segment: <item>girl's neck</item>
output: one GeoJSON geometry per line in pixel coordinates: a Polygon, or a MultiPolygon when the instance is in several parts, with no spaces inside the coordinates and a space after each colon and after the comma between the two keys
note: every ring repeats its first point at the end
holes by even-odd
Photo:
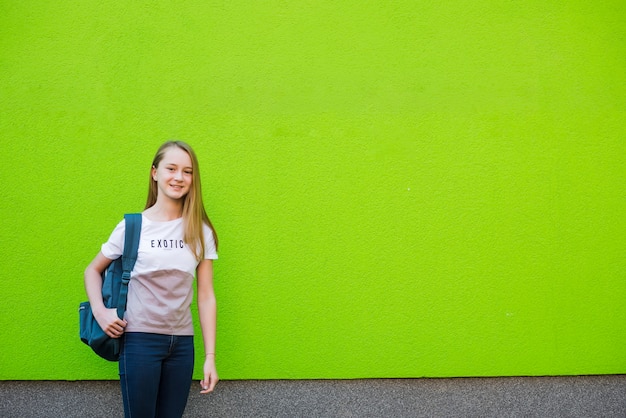
{"type": "Polygon", "coordinates": [[[151,207],[145,210],[144,212],[148,217],[150,219],[156,221],[169,221],[181,218],[182,216],[182,210],[183,208],[182,201],[178,201],[166,200],[168,201],[157,200],[157,202],[151,207]]]}

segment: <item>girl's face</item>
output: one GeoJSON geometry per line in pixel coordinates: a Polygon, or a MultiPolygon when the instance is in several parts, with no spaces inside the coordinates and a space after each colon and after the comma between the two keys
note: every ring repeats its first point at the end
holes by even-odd
{"type": "Polygon", "coordinates": [[[162,158],[157,167],[152,168],[152,179],[157,182],[158,194],[159,198],[165,197],[172,200],[181,200],[186,196],[190,189],[192,183],[193,171],[192,162],[190,157],[187,152],[180,148],[173,146],[166,150],[162,158]]]}

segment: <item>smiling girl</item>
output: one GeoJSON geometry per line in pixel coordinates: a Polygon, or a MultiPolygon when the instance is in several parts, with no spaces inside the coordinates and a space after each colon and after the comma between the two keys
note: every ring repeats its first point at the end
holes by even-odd
{"type": "Polygon", "coordinates": [[[85,287],[97,322],[110,337],[122,339],[119,367],[125,417],[179,417],[183,415],[190,389],[194,364],[193,324],[190,308],[193,297],[193,281],[195,275],[197,282],[197,302],[205,354],[201,393],[212,392],[219,379],[215,365],[216,301],[213,285],[213,260],[217,258],[217,237],[203,205],[198,160],[192,148],[182,141],[170,141],[163,144],[156,153],[151,167],[148,198],[142,217],[141,235],[137,260],[129,283],[127,309],[123,319],[119,319],[115,309],[104,308],[101,291],[102,283],[101,274],[113,260],[122,255],[124,245],[125,221],[121,221],[113,231],[108,241],[102,245],[101,250],[85,271],[85,287]]]}

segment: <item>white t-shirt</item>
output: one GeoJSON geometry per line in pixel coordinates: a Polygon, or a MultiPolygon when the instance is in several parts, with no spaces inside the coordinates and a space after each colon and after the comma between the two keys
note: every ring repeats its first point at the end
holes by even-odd
{"type": "MultiPolygon", "coordinates": [[[[125,318],[127,322],[126,332],[141,332],[171,335],[193,335],[193,327],[190,306],[193,299],[193,281],[198,263],[193,253],[183,241],[183,218],[164,222],[152,221],[142,215],[142,227],[137,260],[131,275],[128,292],[127,308],[125,318]]],[[[125,222],[123,219],[116,227],[107,242],[102,245],[101,251],[104,256],[110,259],[118,259],[123,253],[125,229],[125,222]]],[[[205,225],[203,230],[205,241],[205,259],[218,259],[211,229],[205,225]]]]}

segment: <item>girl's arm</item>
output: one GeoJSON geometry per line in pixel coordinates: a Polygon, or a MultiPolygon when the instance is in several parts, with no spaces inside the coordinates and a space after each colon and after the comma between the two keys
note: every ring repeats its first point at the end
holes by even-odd
{"type": "Polygon", "coordinates": [[[126,321],[118,318],[116,308],[107,309],[104,305],[102,295],[102,279],[101,274],[109,265],[112,261],[99,252],[92,262],[87,267],[84,275],[85,287],[95,319],[107,335],[112,338],[119,338],[123,333],[126,325],[126,321]]]}
{"type": "Polygon", "coordinates": [[[209,259],[205,259],[200,262],[197,268],[198,307],[205,352],[205,358],[203,370],[204,378],[200,383],[203,389],[200,393],[207,393],[212,392],[219,379],[216,368],[215,359],[216,323],[217,307],[213,284],[213,261],[209,259]]]}

